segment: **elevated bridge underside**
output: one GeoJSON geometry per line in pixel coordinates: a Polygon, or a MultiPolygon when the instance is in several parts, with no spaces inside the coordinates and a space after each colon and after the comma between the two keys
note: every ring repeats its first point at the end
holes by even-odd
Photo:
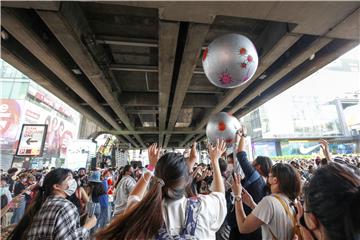
{"type": "Polygon", "coordinates": [[[360,2],[165,2],[10,2],[2,1],[1,16],[2,39],[1,46],[1,58],[8,62],[108,132],[118,135],[120,140],[131,144],[136,148],[145,148],[149,143],[157,142],[166,147],[182,147],[205,136],[204,129],[210,116],[223,110],[241,117],[334,60],[358,44],[360,33],[360,2]],[[240,33],[250,38],[256,46],[260,61],[257,71],[252,79],[243,86],[233,89],[217,88],[208,81],[202,69],[201,52],[213,39],[227,33],[240,33]]]}

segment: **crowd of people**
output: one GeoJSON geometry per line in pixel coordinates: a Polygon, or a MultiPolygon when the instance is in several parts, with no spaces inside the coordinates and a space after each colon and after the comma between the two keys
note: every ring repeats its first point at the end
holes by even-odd
{"type": "Polygon", "coordinates": [[[285,239],[352,240],[360,239],[360,159],[356,157],[331,157],[328,148],[328,143],[324,140],[320,140],[324,158],[318,157],[310,160],[296,159],[289,162],[273,162],[269,157],[259,156],[250,163],[244,148],[245,132],[238,132],[234,152],[227,152],[226,142],[218,141],[208,147],[210,164],[200,163],[195,142],[188,155],[172,152],[162,153],[161,148],[154,144],[148,148],[149,164],[144,167],[129,164],[118,168],[100,168],[89,170],[82,168],[77,171],[61,168],[55,168],[47,170],[19,170],[13,167],[1,175],[1,209],[2,239],[18,240],[53,239],[65,240],[80,239],[97,239],[101,240],[124,239],[250,239],[281,240],[285,239]]]}

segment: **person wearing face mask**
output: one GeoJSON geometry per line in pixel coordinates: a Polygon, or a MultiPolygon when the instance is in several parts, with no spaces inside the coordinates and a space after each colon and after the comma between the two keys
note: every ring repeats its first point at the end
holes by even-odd
{"type": "Polygon", "coordinates": [[[86,206],[89,201],[89,198],[86,192],[82,186],[81,188],[81,184],[80,179],[78,175],[75,175],[74,178],[77,184],[77,187],[75,193],[70,196],[67,197],[67,199],[71,201],[77,208],[80,215],[80,222],[82,226],[86,217],[86,206]]]}
{"type": "Polygon", "coordinates": [[[72,195],[75,191],[77,186],[77,182],[73,179],[71,171],[68,169],[58,168],[51,171],[46,175],[42,185],[34,201],[19,223],[11,233],[8,239],[11,240],[41,240],[45,239],[50,240],[60,239],[73,240],[86,240],[90,238],[88,231],[96,225],[96,217],[92,217],[87,220],[83,227],[80,226],[80,221],[78,212],[74,204],[65,198],[72,195]]]}
{"type": "Polygon", "coordinates": [[[338,163],[332,162],[327,165],[315,171],[313,176],[304,188],[305,201],[304,202],[304,207],[298,202],[296,206],[298,211],[297,219],[300,224],[300,229],[304,239],[323,240],[360,240],[360,209],[359,205],[360,201],[360,176],[347,166],[338,163]]]}
{"type": "Polygon", "coordinates": [[[134,188],[136,184],[136,182],[133,176],[134,176],[133,169],[131,165],[126,165],[123,169],[118,181],[115,185],[115,191],[114,206],[115,204],[114,212],[114,216],[122,213],[126,208],[128,198],[130,193],[134,188]]]}
{"type": "Polygon", "coordinates": [[[232,188],[235,196],[235,205],[237,225],[240,233],[250,233],[261,227],[262,235],[262,239],[285,240],[292,240],[298,232],[298,226],[296,222],[295,209],[293,208],[296,198],[300,195],[301,182],[299,172],[289,164],[277,163],[271,169],[268,179],[272,195],[265,196],[257,205],[251,196],[247,191],[244,191],[239,177],[235,175],[232,188]],[[249,215],[245,214],[243,202],[244,203],[253,210],[249,215]]]}

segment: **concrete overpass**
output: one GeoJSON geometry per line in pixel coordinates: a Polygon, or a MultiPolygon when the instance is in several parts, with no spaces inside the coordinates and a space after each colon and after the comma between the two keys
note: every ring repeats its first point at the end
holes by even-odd
{"type": "Polygon", "coordinates": [[[244,115],[334,60],[358,44],[360,35],[360,2],[171,2],[46,2],[22,1],[12,2],[2,1],[1,14],[2,41],[1,46],[1,57],[85,116],[106,130],[119,136],[120,140],[141,148],[154,141],[169,147],[185,146],[193,140],[204,137],[204,128],[210,116],[220,111],[227,111],[239,117],[244,115]],[[215,38],[226,33],[238,33],[246,35],[254,42],[260,57],[259,67],[254,77],[244,86],[230,90],[218,88],[209,82],[203,72],[200,56],[202,48],[215,38]]]}

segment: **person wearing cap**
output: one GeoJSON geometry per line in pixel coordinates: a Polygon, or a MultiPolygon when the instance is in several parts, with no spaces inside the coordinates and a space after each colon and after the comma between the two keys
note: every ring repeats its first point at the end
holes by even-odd
{"type": "Polygon", "coordinates": [[[85,190],[89,196],[90,202],[94,203],[95,207],[95,211],[94,214],[98,220],[96,225],[92,230],[91,228],[91,233],[95,232],[96,230],[100,225],[99,223],[100,221],[101,210],[100,199],[101,196],[106,194],[103,184],[101,180],[101,173],[98,171],[93,171],[88,179],[88,184],[85,190]]]}

